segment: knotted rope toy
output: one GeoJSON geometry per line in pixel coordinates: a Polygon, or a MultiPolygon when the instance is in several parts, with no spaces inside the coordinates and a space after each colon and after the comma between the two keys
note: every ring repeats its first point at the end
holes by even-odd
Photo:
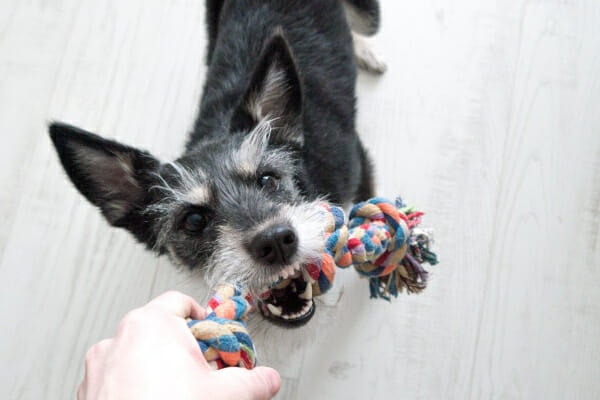
{"type": "Polygon", "coordinates": [[[368,278],[371,298],[379,297],[390,300],[390,295],[395,297],[404,290],[410,293],[418,293],[426,287],[428,274],[421,264],[426,262],[432,265],[438,264],[437,257],[430,249],[431,240],[429,232],[417,228],[424,213],[404,204],[401,199],[397,199],[396,204],[381,198],[374,198],[354,206],[350,212],[348,228],[342,227],[338,230],[340,234],[330,236],[326,247],[335,254],[336,264],[343,269],[353,265],[360,276],[368,278]],[[337,241],[329,244],[336,237],[337,241]]]}
{"type": "Polygon", "coordinates": [[[188,326],[196,339],[204,356],[214,369],[220,369],[231,366],[237,366],[252,369],[256,363],[254,345],[248,333],[245,321],[247,315],[251,308],[248,299],[244,297],[239,289],[233,286],[221,286],[216,291],[215,295],[209,300],[207,308],[208,314],[204,320],[188,320],[188,326]]]}
{"type": "Polygon", "coordinates": [[[320,259],[304,266],[294,276],[275,282],[270,289],[258,298],[243,293],[243,289],[233,286],[221,286],[208,303],[209,314],[204,321],[189,320],[188,324],[205,357],[214,368],[218,369],[230,366],[237,366],[251,369],[256,365],[255,349],[247,330],[245,321],[248,313],[258,306],[264,314],[272,317],[273,304],[266,303],[266,299],[271,298],[273,292],[284,291],[293,284],[294,292],[300,291],[312,307],[312,297],[323,294],[331,288],[335,275],[335,267],[344,268],[354,266],[360,276],[369,279],[370,297],[389,300],[402,292],[417,293],[426,288],[428,272],[423,268],[422,263],[437,264],[437,258],[430,248],[432,240],[430,232],[418,228],[424,213],[406,205],[399,199],[394,203],[381,198],[374,198],[356,205],[350,211],[348,224],[346,224],[343,209],[323,203],[323,216],[325,220],[324,237],[324,250],[320,259]]]}

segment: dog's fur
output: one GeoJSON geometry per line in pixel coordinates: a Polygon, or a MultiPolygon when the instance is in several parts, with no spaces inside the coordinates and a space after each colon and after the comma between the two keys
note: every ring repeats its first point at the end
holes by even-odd
{"type": "MultiPolygon", "coordinates": [[[[321,238],[322,226],[318,202],[323,199],[341,205],[371,197],[373,190],[370,162],[355,130],[355,92],[356,66],[351,29],[365,35],[374,34],[379,24],[379,8],[376,0],[208,0],[206,8],[208,35],[207,63],[209,67],[198,116],[183,155],[174,162],[163,163],[148,153],[61,123],[51,123],[50,133],[65,170],[79,191],[100,210],[112,225],[127,229],[141,242],[160,253],[167,253],[179,264],[203,270],[213,285],[223,281],[239,283],[255,295],[319,255],[322,248],[321,238]],[[275,254],[261,254],[264,248],[254,243],[266,235],[270,238],[275,230],[284,231],[291,248],[282,250],[275,245],[275,254]]],[[[301,315],[297,303],[284,311],[306,322],[314,309],[301,315]]]]}

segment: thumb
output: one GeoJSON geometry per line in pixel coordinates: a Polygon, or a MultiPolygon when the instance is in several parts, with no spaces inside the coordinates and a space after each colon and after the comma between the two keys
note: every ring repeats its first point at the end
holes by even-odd
{"type": "Polygon", "coordinates": [[[279,391],[281,384],[281,379],[277,371],[268,367],[257,367],[251,370],[235,367],[218,370],[214,372],[216,380],[219,382],[220,386],[227,395],[225,398],[249,400],[268,400],[273,398],[279,391]]]}

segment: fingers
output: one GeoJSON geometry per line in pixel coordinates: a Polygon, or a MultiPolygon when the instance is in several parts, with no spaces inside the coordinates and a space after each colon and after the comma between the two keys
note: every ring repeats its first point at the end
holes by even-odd
{"type": "Polygon", "coordinates": [[[279,392],[281,385],[281,378],[278,372],[274,369],[267,367],[257,367],[249,372],[253,372],[266,382],[267,388],[266,394],[269,399],[275,396],[279,392]]]}
{"type": "Polygon", "coordinates": [[[214,372],[216,380],[221,381],[224,388],[228,388],[228,392],[231,396],[231,398],[251,400],[267,400],[271,399],[280,391],[281,379],[278,372],[272,368],[264,367],[258,367],[251,370],[240,368],[227,368],[214,372]]]}
{"type": "Polygon", "coordinates": [[[168,291],[148,303],[145,307],[156,308],[166,312],[170,314],[184,318],[190,317],[194,319],[204,319],[206,316],[206,311],[192,298],[182,293],[175,291],[168,291]]]}

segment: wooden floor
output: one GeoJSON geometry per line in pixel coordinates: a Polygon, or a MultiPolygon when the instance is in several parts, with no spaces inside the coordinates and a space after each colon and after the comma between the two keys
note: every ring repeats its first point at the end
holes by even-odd
{"type": "MultiPolygon", "coordinates": [[[[430,287],[420,296],[402,296],[391,304],[369,300],[366,285],[350,272],[342,274],[333,293],[320,304],[319,315],[304,329],[286,334],[258,327],[257,340],[262,361],[279,369],[284,379],[280,399],[600,399],[600,2],[594,0],[498,1],[482,0],[412,2],[387,0],[383,2],[383,29],[374,42],[389,65],[388,73],[380,78],[360,74],[358,88],[360,133],[376,161],[379,193],[389,197],[399,194],[429,212],[424,223],[435,229],[441,264],[433,269],[430,287]]],[[[71,399],[82,374],[83,357],[88,346],[112,334],[123,313],[168,289],[177,288],[202,299],[206,294],[199,278],[174,269],[167,260],[154,258],[124,232],[109,228],[96,210],[82,199],[65,177],[44,128],[49,120],[60,119],[149,150],[169,160],[181,151],[196,110],[205,71],[202,0],[1,0],[0,5],[0,267],[0,399],[71,399]]]]}

